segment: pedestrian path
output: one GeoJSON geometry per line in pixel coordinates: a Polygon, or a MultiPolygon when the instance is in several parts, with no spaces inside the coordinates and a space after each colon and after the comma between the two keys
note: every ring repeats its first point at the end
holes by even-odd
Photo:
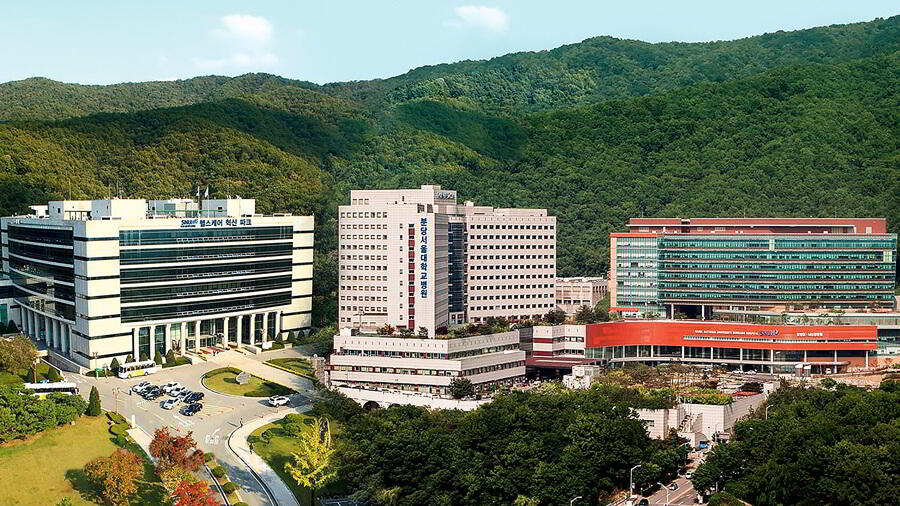
{"type": "Polygon", "coordinates": [[[137,428],[130,429],[126,431],[129,436],[140,446],[149,458],[153,461],[154,460],[150,454],[150,444],[152,440],[151,436],[149,434],[139,427],[135,427],[137,428]]]}
{"type": "Polygon", "coordinates": [[[281,506],[299,506],[298,502],[287,486],[269,465],[260,457],[250,450],[247,439],[252,432],[262,426],[276,421],[291,413],[309,411],[309,406],[299,409],[285,409],[256,418],[233,431],[229,437],[228,444],[232,452],[251,469],[264,484],[274,504],[281,506]]]}

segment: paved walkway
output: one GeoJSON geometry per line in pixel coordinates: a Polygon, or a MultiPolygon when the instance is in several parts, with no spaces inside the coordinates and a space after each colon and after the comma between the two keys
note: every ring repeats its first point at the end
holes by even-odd
{"type": "Polygon", "coordinates": [[[299,506],[298,502],[288,487],[268,464],[259,456],[250,450],[247,439],[252,432],[262,426],[278,420],[290,413],[309,411],[309,406],[301,409],[286,409],[255,419],[241,427],[234,430],[229,437],[228,444],[232,452],[249,467],[264,484],[270,497],[277,506],[299,506]]]}
{"type": "MultiPolygon", "coordinates": [[[[228,354],[227,357],[219,361],[219,363],[237,368],[250,373],[261,378],[286,386],[296,391],[305,393],[309,396],[315,395],[315,389],[311,381],[308,379],[292,373],[267,365],[261,361],[234,353],[236,354],[228,354]]],[[[266,354],[261,355],[265,358],[266,354]]],[[[270,355],[269,358],[275,358],[270,355]]]]}

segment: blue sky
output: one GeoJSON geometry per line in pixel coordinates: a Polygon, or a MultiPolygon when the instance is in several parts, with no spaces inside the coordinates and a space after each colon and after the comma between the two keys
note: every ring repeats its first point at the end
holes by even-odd
{"type": "Polygon", "coordinates": [[[347,0],[238,2],[229,0],[135,1],[114,0],[42,1],[4,0],[0,5],[0,82],[35,76],[88,84],[174,79],[213,74],[238,75],[248,72],[266,72],[320,83],[394,76],[419,66],[469,59],[481,59],[516,51],[548,49],[601,34],[648,41],[707,41],[739,38],[767,32],[870,20],[900,13],[898,1],[762,0],[745,1],[639,0],[620,1],[500,0],[491,2],[430,0],[351,1],[347,0]]]}

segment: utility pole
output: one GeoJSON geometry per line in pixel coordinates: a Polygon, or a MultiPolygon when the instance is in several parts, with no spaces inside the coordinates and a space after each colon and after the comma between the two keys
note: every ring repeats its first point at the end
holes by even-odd
{"type": "Polygon", "coordinates": [[[636,465],[630,469],[630,484],[629,491],[630,495],[634,495],[633,490],[634,486],[633,479],[633,471],[638,468],[639,468],[643,466],[639,464],[637,465],[636,465]]]}

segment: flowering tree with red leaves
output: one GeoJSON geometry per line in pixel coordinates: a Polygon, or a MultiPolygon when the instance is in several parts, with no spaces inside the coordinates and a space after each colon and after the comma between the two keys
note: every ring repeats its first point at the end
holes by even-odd
{"type": "Polygon", "coordinates": [[[210,489],[209,484],[203,481],[193,482],[186,481],[179,484],[174,493],[174,497],[176,500],[176,506],[219,506],[219,502],[215,498],[214,492],[210,489]]]}
{"type": "Polygon", "coordinates": [[[192,437],[192,433],[182,436],[171,435],[167,427],[163,427],[154,431],[154,437],[150,445],[151,456],[157,460],[157,471],[161,473],[175,467],[189,471],[196,471],[204,464],[203,452],[197,448],[197,444],[192,437]]]}

